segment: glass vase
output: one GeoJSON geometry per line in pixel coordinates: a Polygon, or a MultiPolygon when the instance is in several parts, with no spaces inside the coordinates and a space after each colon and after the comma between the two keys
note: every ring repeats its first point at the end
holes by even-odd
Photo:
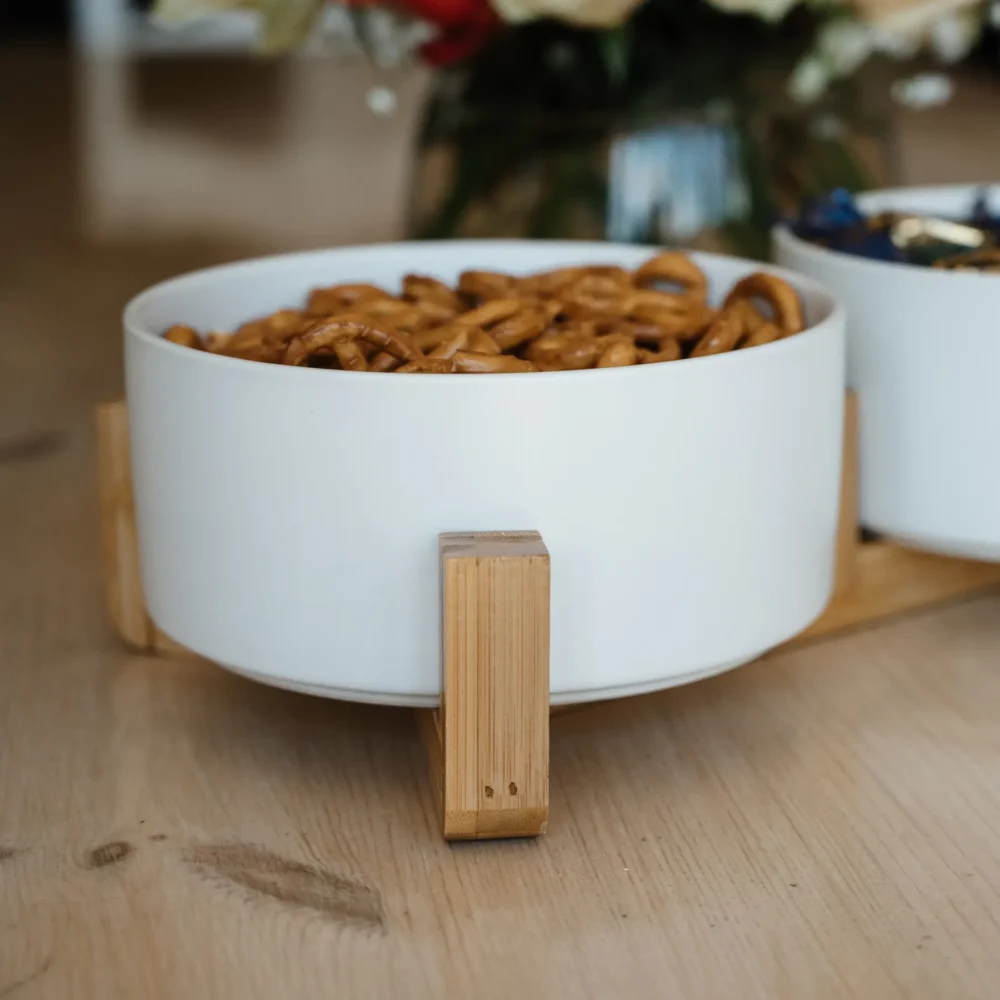
{"type": "Polygon", "coordinates": [[[768,255],[768,232],[775,219],[809,198],[839,187],[857,190],[890,182],[895,174],[895,149],[887,113],[843,96],[804,108],[786,101],[749,111],[722,99],[699,107],[620,115],[505,116],[501,108],[481,109],[462,105],[442,86],[430,97],[419,136],[411,202],[410,234],[420,238],[501,237],[600,239],[722,251],[763,259],[768,255]]]}

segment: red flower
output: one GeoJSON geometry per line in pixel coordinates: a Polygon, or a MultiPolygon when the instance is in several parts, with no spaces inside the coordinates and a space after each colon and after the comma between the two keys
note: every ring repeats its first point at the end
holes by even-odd
{"type": "Polygon", "coordinates": [[[433,65],[443,65],[463,60],[473,55],[489,38],[500,24],[500,19],[487,0],[402,0],[404,6],[416,16],[438,27],[439,33],[437,37],[423,46],[420,53],[433,65]]]}

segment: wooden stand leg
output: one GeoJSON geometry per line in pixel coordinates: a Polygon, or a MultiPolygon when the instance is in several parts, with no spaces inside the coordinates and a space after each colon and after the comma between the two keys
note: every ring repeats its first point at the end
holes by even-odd
{"type": "Polygon", "coordinates": [[[147,614],[141,580],[139,555],[136,535],[128,429],[127,411],[124,401],[100,405],[96,412],[99,496],[102,552],[104,560],[107,603],[111,619],[122,638],[131,645],[142,648],[150,646],[150,621],[147,614]]]}
{"type": "Polygon", "coordinates": [[[852,392],[848,392],[845,402],[845,412],[839,521],[837,541],[834,596],[838,596],[850,591],[856,583],[857,561],[860,544],[858,481],[859,448],[857,396],[852,392]]]}
{"type": "Polygon", "coordinates": [[[111,620],[120,635],[129,645],[148,652],[194,655],[160,630],[148,615],[141,579],[139,551],[136,531],[130,455],[127,407],[124,400],[99,405],[96,410],[99,504],[107,602],[111,620]]]}
{"type": "Polygon", "coordinates": [[[534,836],[546,831],[549,785],[549,555],[540,536],[532,531],[442,535],[439,540],[442,602],[442,693],[440,710],[420,712],[420,720],[440,798],[443,837],[450,840],[534,836]]]}

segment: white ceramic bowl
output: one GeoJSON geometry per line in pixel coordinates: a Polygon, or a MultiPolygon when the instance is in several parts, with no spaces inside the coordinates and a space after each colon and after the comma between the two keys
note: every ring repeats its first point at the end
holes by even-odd
{"type": "MultiPolygon", "coordinates": [[[[785,341],[728,355],[635,368],[493,376],[408,376],[292,368],[224,358],[179,347],[157,336],[173,322],[220,330],[301,300],[311,286],[364,279],[392,288],[411,270],[451,281],[471,266],[523,273],[578,263],[639,264],[651,250],[600,243],[477,242],[370,246],[273,257],[193,273],[158,285],[131,301],[125,312],[127,378],[136,507],[144,585],[151,615],[171,637],[226,667],[274,684],[342,698],[419,705],[436,704],[440,692],[437,535],[445,531],[538,529],[552,557],[551,682],[553,703],[623,695],[679,684],[750,660],[809,625],[827,603],[831,588],[841,454],[843,391],[843,317],[830,295],[806,279],[788,276],[803,296],[811,330],[785,341]]],[[[700,254],[716,299],[754,264],[700,254]]]]}
{"type": "MultiPolygon", "coordinates": [[[[946,271],[863,259],[806,243],[781,226],[774,231],[775,255],[781,264],[821,281],[843,301],[848,317],[848,384],[858,393],[860,437],[860,514],[862,523],[907,545],[949,555],[1000,560],[1000,390],[1000,276],[946,271]]],[[[970,210],[976,189],[964,186],[870,192],[859,200],[864,211],[900,210],[959,217],[970,210]]],[[[1000,191],[993,190],[994,211],[1000,208],[1000,191]]]]}

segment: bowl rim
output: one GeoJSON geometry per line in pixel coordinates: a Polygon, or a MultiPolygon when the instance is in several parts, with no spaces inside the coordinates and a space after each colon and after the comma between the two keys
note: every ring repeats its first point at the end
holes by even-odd
{"type": "MultiPolygon", "coordinates": [[[[964,285],[970,289],[985,278],[997,279],[995,275],[974,271],[953,271],[921,266],[899,261],[887,261],[865,257],[818,245],[802,238],[793,231],[789,222],[781,220],[771,228],[772,246],[794,251],[797,254],[818,263],[824,261],[842,268],[871,269],[901,276],[920,277],[924,280],[951,281],[953,288],[964,285]]],[[[858,193],[859,203],[886,198],[926,197],[936,195],[953,195],[970,194],[986,188],[996,198],[1000,193],[1000,184],[994,183],[909,186],[877,189],[858,193]]]]}
{"type": "MultiPolygon", "coordinates": [[[[472,239],[464,240],[402,241],[328,247],[259,256],[193,270],[152,284],[132,297],[123,308],[122,321],[126,336],[177,357],[186,356],[192,363],[221,366],[220,371],[266,372],[270,378],[319,378],[330,384],[329,380],[365,380],[370,384],[400,381],[375,378],[385,373],[332,370],[269,364],[199,351],[166,340],[143,325],[139,317],[152,299],[193,286],[203,286],[222,276],[262,268],[284,261],[362,251],[373,254],[406,247],[418,255],[425,250],[446,248],[489,251],[495,249],[545,245],[553,251],[606,248],[610,255],[620,251],[657,253],[669,248],[644,244],[626,244],[603,241],[503,239],[472,239]]],[[[772,274],[790,283],[800,294],[804,292],[817,298],[827,314],[818,322],[795,335],[745,351],[733,351],[691,359],[683,359],[684,364],[635,365],[623,367],[552,372],[496,373],[476,376],[476,381],[502,379],[504,384],[521,384],[525,378],[539,384],[544,380],[677,377],[665,373],[690,370],[689,365],[697,361],[703,371],[710,363],[719,366],[743,364],[747,356],[762,358],[785,352],[845,325],[845,309],[836,294],[810,276],[782,267],[725,254],[685,250],[699,263],[715,261],[733,262],[772,274]]],[[[467,380],[440,374],[428,374],[406,383],[431,384],[464,384],[467,380]]]]}

